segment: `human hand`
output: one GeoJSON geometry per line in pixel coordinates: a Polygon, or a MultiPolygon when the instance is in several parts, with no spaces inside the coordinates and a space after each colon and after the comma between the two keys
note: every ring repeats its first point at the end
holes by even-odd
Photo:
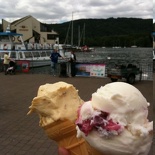
{"type": "Polygon", "coordinates": [[[67,149],[60,147],[58,149],[58,155],[70,155],[69,151],[67,149]]]}

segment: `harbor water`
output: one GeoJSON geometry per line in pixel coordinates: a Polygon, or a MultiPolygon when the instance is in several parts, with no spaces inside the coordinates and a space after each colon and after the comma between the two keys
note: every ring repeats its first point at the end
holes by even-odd
{"type": "MultiPolygon", "coordinates": [[[[94,63],[105,64],[106,66],[106,70],[111,67],[112,67],[117,64],[122,64],[124,65],[131,64],[135,65],[141,69],[143,73],[142,76],[142,80],[152,80],[153,72],[153,61],[152,48],[95,48],[94,51],[90,52],[79,52],[75,53],[77,58],[77,62],[80,63],[94,63]]],[[[49,74],[51,70],[50,66],[46,66],[46,67],[35,68],[31,70],[34,73],[45,74],[49,74]]]]}

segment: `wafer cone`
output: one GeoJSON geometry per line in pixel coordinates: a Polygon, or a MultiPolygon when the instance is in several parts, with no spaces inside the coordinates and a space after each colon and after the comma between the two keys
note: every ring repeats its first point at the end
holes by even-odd
{"type": "Polygon", "coordinates": [[[90,145],[90,144],[86,142],[87,152],[88,150],[88,155],[106,155],[102,153],[97,150],[91,146],[90,145]]]}
{"type": "Polygon", "coordinates": [[[84,139],[82,138],[80,139],[76,137],[76,133],[77,133],[75,124],[67,120],[65,121],[57,121],[42,128],[44,129],[46,134],[47,134],[49,138],[57,142],[60,148],[61,147],[62,147],[66,149],[70,152],[71,155],[88,155],[88,152],[86,147],[86,143],[84,139]]]}

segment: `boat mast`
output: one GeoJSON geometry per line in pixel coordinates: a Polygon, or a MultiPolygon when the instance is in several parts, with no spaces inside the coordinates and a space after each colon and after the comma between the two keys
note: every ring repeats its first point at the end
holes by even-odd
{"type": "Polygon", "coordinates": [[[71,46],[73,46],[73,11],[72,13],[72,23],[71,36],[71,46]]]}
{"type": "Polygon", "coordinates": [[[83,33],[83,45],[85,45],[85,24],[84,22],[83,33]]]}
{"type": "Polygon", "coordinates": [[[83,31],[83,45],[85,45],[85,24],[84,22],[83,31]]]}
{"type": "Polygon", "coordinates": [[[64,44],[66,44],[64,45],[68,44],[69,40],[68,42],[69,37],[68,37],[70,29],[71,23],[70,21],[69,26],[67,32],[67,33],[64,44]]]}
{"type": "Polygon", "coordinates": [[[80,37],[80,25],[78,28],[78,47],[80,47],[81,38],[80,37]]]}

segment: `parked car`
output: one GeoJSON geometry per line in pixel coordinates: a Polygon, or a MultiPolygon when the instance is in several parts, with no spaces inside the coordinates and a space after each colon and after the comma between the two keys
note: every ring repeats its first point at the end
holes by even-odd
{"type": "Polygon", "coordinates": [[[109,68],[107,71],[107,75],[111,80],[113,82],[119,81],[117,80],[120,79],[125,78],[126,79],[128,83],[133,84],[135,82],[136,76],[136,75],[140,75],[139,77],[141,78],[138,80],[141,80],[142,76],[142,71],[137,66],[132,64],[124,65],[120,64],[122,65],[115,65],[115,67],[113,68],[109,68]]]}

